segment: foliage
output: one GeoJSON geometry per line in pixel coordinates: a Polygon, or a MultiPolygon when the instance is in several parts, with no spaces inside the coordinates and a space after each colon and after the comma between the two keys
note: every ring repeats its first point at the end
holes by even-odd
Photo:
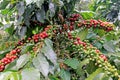
{"type": "Polygon", "coordinates": [[[109,10],[112,10],[109,6],[114,5],[107,0],[98,0],[94,2],[99,5],[94,5],[90,7],[93,11],[78,11],[74,8],[79,1],[80,0],[22,0],[13,0],[9,1],[3,0],[0,4],[0,18],[0,24],[1,28],[0,29],[6,31],[5,37],[2,36],[0,39],[1,40],[0,49],[0,80],[79,80],[98,80],[96,79],[105,80],[120,80],[120,56],[119,41],[120,33],[116,26],[109,22],[94,19],[94,18],[98,19],[96,15],[102,15],[98,18],[101,19],[103,15],[96,13],[96,11],[102,11],[97,8],[101,5],[108,6],[109,10]],[[3,44],[10,44],[10,48],[6,45],[3,44]]]}
{"type": "Polygon", "coordinates": [[[90,10],[92,10],[98,14],[95,15],[100,17],[99,18],[103,17],[107,19],[108,21],[113,22],[118,26],[120,23],[119,24],[120,17],[119,19],[120,15],[119,14],[120,10],[119,12],[120,4],[119,6],[120,1],[116,0],[93,0],[93,4],[90,5],[90,10]]]}

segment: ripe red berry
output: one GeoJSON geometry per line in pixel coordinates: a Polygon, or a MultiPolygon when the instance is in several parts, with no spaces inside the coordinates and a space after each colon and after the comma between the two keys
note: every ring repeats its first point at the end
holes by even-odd
{"type": "Polygon", "coordinates": [[[78,41],[80,41],[80,38],[78,37],[75,39],[78,41]]]}
{"type": "Polygon", "coordinates": [[[21,49],[19,47],[16,51],[18,52],[16,53],[20,53],[21,51],[21,49]]]}
{"type": "Polygon", "coordinates": [[[107,61],[107,57],[103,54],[101,54],[100,57],[105,61],[107,61]]]}
{"type": "Polygon", "coordinates": [[[99,51],[97,48],[96,53],[100,53],[100,49],[99,51]]]}
{"type": "Polygon", "coordinates": [[[71,32],[66,33],[69,35],[67,36],[72,36],[71,33],[71,32]]]}
{"type": "Polygon", "coordinates": [[[36,39],[33,41],[37,43],[38,41],[38,39],[36,39]]]}
{"type": "Polygon", "coordinates": [[[75,40],[74,45],[78,45],[78,42],[76,41],[75,40]]]}
{"type": "Polygon", "coordinates": [[[13,50],[9,53],[12,54],[16,54],[18,52],[15,50],[13,50]]]}
{"type": "Polygon", "coordinates": [[[70,24],[71,26],[74,25],[74,22],[71,22],[70,24]]]}
{"type": "Polygon", "coordinates": [[[30,37],[28,39],[29,41],[32,40],[30,37]]]}
{"type": "Polygon", "coordinates": [[[70,29],[71,32],[74,28],[73,27],[73,26],[70,26],[69,30],[70,29]]]}

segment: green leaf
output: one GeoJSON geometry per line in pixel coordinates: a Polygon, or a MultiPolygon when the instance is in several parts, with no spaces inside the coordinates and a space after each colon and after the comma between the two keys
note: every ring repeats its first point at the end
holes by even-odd
{"type": "Polygon", "coordinates": [[[57,56],[55,52],[54,51],[51,46],[53,45],[52,42],[49,42],[51,41],[47,39],[45,40],[46,46],[44,46],[41,50],[42,54],[43,52],[44,54],[47,58],[48,59],[55,65],[57,64],[57,56]]]}
{"type": "Polygon", "coordinates": [[[95,62],[91,61],[90,60],[89,65],[88,63],[85,67],[88,74],[90,74],[94,72],[94,71],[99,67],[95,66],[95,62]]]}
{"type": "Polygon", "coordinates": [[[63,80],[72,80],[70,78],[71,76],[69,72],[64,70],[63,68],[60,72],[60,76],[62,79],[63,80]]]}
{"type": "Polygon", "coordinates": [[[93,80],[96,75],[104,71],[103,70],[102,68],[98,68],[97,70],[88,76],[89,77],[84,80],[93,80]]]}
{"type": "Polygon", "coordinates": [[[71,2],[69,1],[71,0],[67,0],[67,3],[71,2]]]}
{"type": "Polygon", "coordinates": [[[36,16],[37,20],[43,23],[44,23],[44,19],[46,18],[45,15],[45,11],[43,7],[42,7],[40,11],[39,9],[36,13],[36,16]]]}
{"type": "Polygon", "coordinates": [[[1,2],[0,5],[0,10],[3,9],[7,8],[5,7],[11,2],[7,0],[5,0],[1,2]]]}
{"type": "Polygon", "coordinates": [[[115,44],[114,46],[113,41],[108,41],[110,42],[106,42],[103,46],[107,51],[114,53],[115,51],[115,44]]]}
{"type": "Polygon", "coordinates": [[[44,0],[34,0],[34,1],[39,8],[41,9],[42,4],[44,3],[44,0]]]}
{"type": "Polygon", "coordinates": [[[47,46],[52,48],[53,47],[53,43],[50,39],[46,38],[44,41],[47,46]]]}
{"type": "Polygon", "coordinates": [[[81,61],[78,66],[76,72],[77,74],[81,76],[82,75],[84,74],[84,70],[82,69],[85,64],[86,66],[89,62],[89,59],[84,59],[86,60],[81,61]]]}
{"type": "Polygon", "coordinates": [[[33,64],[35,67],[35,68],[39,69],[39,70],[46,78],[48,76],[49,70],[49,64],[45,57],[42,53],[40,53],[37,55],[38,56],[33,59],[33,64]]]}
{"type": "Polygon", "coordinates": [[[39,70],[32,68],[27,68],[23,70],[22,70],[21,74],[22,78],[22,80],[40,80],[40,75],[39,70]]]}
{"type": "Polygon", "coordinates": [[[106,34],[104,30],[102,29],[94,29],[94,32],[100,36],[101,37],[105,35],[106,34]]]}
{"type": "Polygon", "coordinates": [[[18,15],[21,16],[22,16],[25,10],[24,2],[20,1],[22,2],[19,2],[16,6],[18,10],[18,15]]]}
{"type": "Polygon", "coordinates": [[[17,69],[19,69],[23,67],[29,60],[30,58],[30,54],[25,54],[21,55],[17,61],[16,66],[17,69]]]}
{"type": "Polygon", "coordinates": [[[104,73],[99,73],[99,74],[95,76],[93,80],[102,80],[102,79],[104,75],[104,73]]]}
{"type": "Polygon", "coordinates": [[[53,17],[55,15],[55,11],[56,7],[53,3],[49,3],[49,11],[48,9],[49,13],[47,17],[50,17],[48,16],[53,17]]]}
{"type": "Polygon", "coordinates": [[[77,69],[77,68],[79,64],[79,63],[78,59],[72,58],[70,59],[68,59],[63,62],[72,68],[75,69],[77,69]]]}
{"type": "Polygon", "coordinates": [[[120,70],[120,59],[115,59],[114,62],[118,69],[120,70]]]}
{"type": "Polygon", "coordinates": [[[93,45],[99,49],[103,48],[102,47],[102,44],[99,42],[95,42],[93,45]]]}
{"type": "Polygon", "coordinates": [[[34,0],[25,0],[27,5],[28,5],[34,2],[34,0]]]}
{"type": "Polygon", "coordinates": [[[80,13],[84,19],[90,19],[94,17],[95,13],[91,11],[81,11],[80,13]]]}
{"type": "Polygon", "coordinates": [[[50,80],[59,80],[57,77],[51,76],[50,75],[50,80]]]}
{"type": "Polygon", "coordinates": [[[99,74],[95,76],[93,80],[114,80],[112,78],[105,73],[99,73],[99,74]]]}
{"type": "Polygon", "coordinates": [[[4,25],[2,24],[4,23],[0,22],[0,27],[4,25]]]}
{"type": "Polygon", "coordinates": [[[20,74],[16,73],[18,72],[14,72],[11,74],[11,77],[14,77],[10,79],[12,80],[21,80],[21,78],[20,74]]]}
{"type": "Polygon", "coordinates": [[[9,33],[11,35],[13,35],[14,30],[14,26],[13,25],[10,27],[5,29],[5,31],[9,33]]]}
{"type": "Polygon", "coordinates": [[[90,32],[87,36],[87,39],[94,38],[96,37],[96,34],[91,32],[91,34],[90,32]]]}
{"type": "Polygon", "coordinates": [[[0,76],[0,80],[21,80],[20,74],[17,73],[19,72],[14,72],[8,71],[6,72],[2,72],[0,76]]]}
{"type": "Polygon", "coordinates": [[[6,66],[5,71],[12,70],[17,70],[16,65],[16,60],[14,60],[14,61],[7,65],[6,66]]]}
{"type": "Polygon", "coordinates": [[[35,45],[31,43],[26,44],[28,45],[23,46],[21,53],[24,54],[25,54],[29,51],[33,49],[31,48],[35,45]]]}
{"type": "Polygon", "coordinates": [[[5,9],[1,11],[1,14],[5,15],[8,14],[9,10],[10,9],[5,9]]]}
{"type": "Polygon", "coordinates": [[[82,40],[86,39],[88,33],[88,29],[82,29],[82,30],[78,32],[76,36],[79,37],[80,37],[81,41],[82,40]]]}

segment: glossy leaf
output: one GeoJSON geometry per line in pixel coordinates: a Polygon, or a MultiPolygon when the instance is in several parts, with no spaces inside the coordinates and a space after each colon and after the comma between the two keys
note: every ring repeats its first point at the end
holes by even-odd
{"type": "Polygon", "coordinates": [[[91,11],[81,11],[81,14],[84,19],[90,19],[94,17],[95,13],[91,11]]]}
{"type": "Polygon", "coordinates": [[[103,70],[102,68],[98,68],[97,70],[88,76],[89,77],[84,80],[93,80],[96,75],[104,71],[103,70]]]}
{"type": "Polygon", "coordinates": [[[78,66],[76,72],[77,74],[81,76],[82,75],[84,74],[84,70],[83,67],[89,63],[89,59],[84,59],[86,60],[81,61],[78,66]]]}
{"type": "Polygon", "coordinates": [[[103,46],[107,51],[111,52],[115,52],[115,44],[114,46],[113,41],[108,41],[110,42],[106,42],[103,46]]]}
{"type": "Polygon", "coordinates": [[[77,69],[77,68],[79,64],[79,63],[78,59],[72,58],[70,59],[68,59],[63,62],[72,68],[75,69],[77,69]]]}
{"type": "Polygon", "coordinates": [[[71,80],[70,76],[71,78],[71,76],[69,72],[64,70],[63,68],[60,72],[60,76],[62,79],[63,80],[71,80]]]}
{"type": "Polygon", "coordinates": [[[27,68],[23,70],[22,70],[21,74],[22,78],[22,80],[40,80],[40,75],[39,70],[32,68],[27,68]]]}
{"type": "Polygon", "coordinates": [[[50,39],[46,38],[44,41],[47,46],[52,48],[53,47],[53,43],[50,39]]]}
{"type": "Polygon", "coordinates": [[[29,60],[30,58],[30,54],[24,54],[20,56],[16,63],[16,68],[19,69],[23,67],[29,60]]]}
{"type": "Polygon", "coordinates": [[[88,33],[88,29],[82,29],[82,30],[78,32],[76,36],[80,37],[81,41],[82,40],[86,39],[88,33]]]}
{"type": "Polygon", "coordinates": [[[0,80],[21,80],[20,74],[16,73],[18,72],[13,72],[7,71],[9,72],[3,72],[0,76],[0,80]]]}
{"type": "Polygon", "coordinates": [[[45,57],[42,53],[40,53],[37,55],[38,56],[33,59],[33,64],[35,67],[36,68],[46,77],[48,76],[49,70],[49,64],[45,57]]]}
{"type": "Polygon", "coordinates": [[[44,46],[41,51],[43,54],[44,52],[44,54],[47,58],[48,59],[55,65],[56,65],[57,61],[57,56],[55,52],[54,53],[53,49],[47,46],[44,46]]]}

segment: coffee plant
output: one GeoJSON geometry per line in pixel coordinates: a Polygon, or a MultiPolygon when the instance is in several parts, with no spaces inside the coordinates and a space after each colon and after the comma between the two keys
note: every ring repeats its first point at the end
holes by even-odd
{"type": "Polygon", "coordinates": [[[80,0],[22,0],[14,0],[6,1],[4,0],[0,2],[0,27],[1,31],[0,38],[1,43],[0,44],[0,80],[120,80],[120,58],[119,39],[120,35],[119,31],[115,25],[111,22],[104,21],[99,19],[90,18],[89,14],[76,11],[74,8],[79,1],[80,0]],[[86,18],[88,14],[88,19],[86,18]]]}

